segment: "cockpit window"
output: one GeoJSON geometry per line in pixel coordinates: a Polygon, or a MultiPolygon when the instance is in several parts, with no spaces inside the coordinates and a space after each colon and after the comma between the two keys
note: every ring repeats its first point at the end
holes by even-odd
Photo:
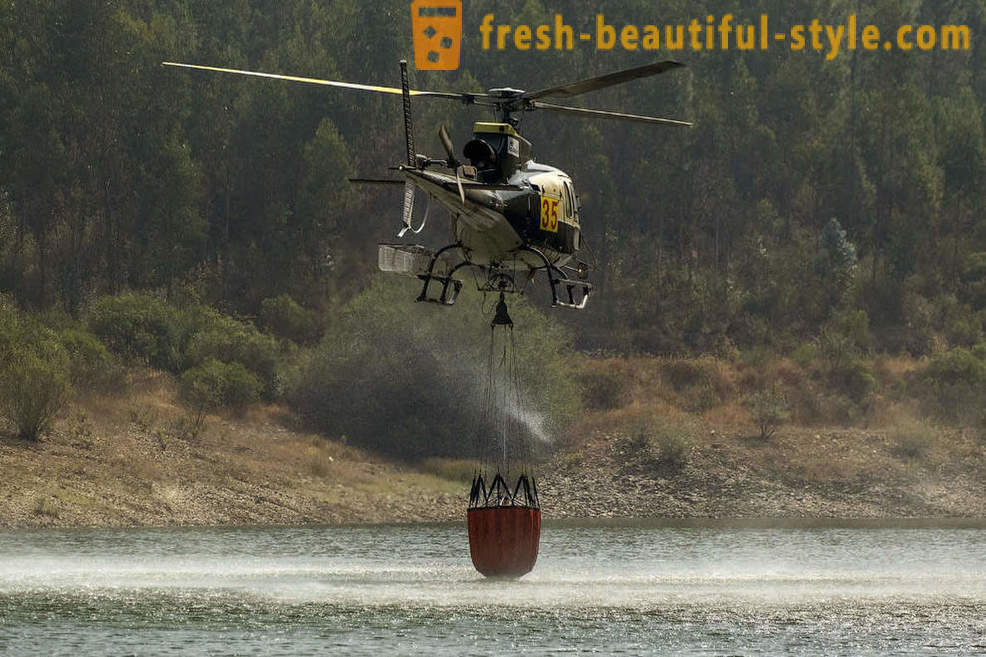
{"type": "Polygon", "coordinates": [[[505,147],[506,135],[490,133],[481,133],[476,135],[477,138],[488,143],[498,156],[502,156],[505,147]]]}
{"type": "Polygon", "coordinates": [[[478,170],[480,180],[489,183],[495,182],[509,175],[504,173],[500,167],[505,155],[504,150],[506,146],[507,135],[485,133],[477,133],[472,140],[465,145],[463,152],[465,156],[478,170]]]}
{"type": "Polygon", "coordinates": [[[564,190],[566,210],[566,216],[571,219],[574,216],[575,208],[574,196],[573,195],[570,183],[566,181],[564,184],[564,190]]]}

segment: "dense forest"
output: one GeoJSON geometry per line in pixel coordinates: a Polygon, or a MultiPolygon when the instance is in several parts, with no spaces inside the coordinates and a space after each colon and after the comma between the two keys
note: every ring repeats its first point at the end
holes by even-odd
{"type": "MultiPolygon", "coordinates": [[[[0,11],[0,288],[26,307],[78,314],[97,296],[141,289],[201,301],[247,316],[256,316],[264,299],[288,294],[306,307],[322,311],[364,287],[373,274],[376,242],[393,238],[399,205],[397,194],[350,188],[346,176],[380,172],[401,157],[399,98],[162,68],[163,59],[394,85],[398,59],[412,53],[407,2],[229,0],[220,2],[13,0],[0,11]]],[[[688,70],[590,95],[584,101],[594,107],[663,114],[696,122],[691,130],[662,129],[532,114],[521,125],[540,158],[572,173],[584,206],[584,226],[602,292],[585,316],[570,319],[580,348],[621,352],[680,353],[766,345],[789,350],[849,312],[862,310],[881,351],[926,354],[940,343],[971,346],[981,338],[986,298],[986,227],[980,211],[986,172],[982,104],[986,98],[986,51],[974,38],[971,52],[856,52],[826,62],[824,54],[807,51],[675,53],[688,70]]],[[[579,49],[569,52],[484,52],[467,28],[461,71],[416,75],[418,88],[477,90],[496,85],[535,88],[649,61],[652,55],[579,49]]],[[[701,13],[736,13],[738,22],[768,12],[775,23],[843,22],[850,11],[889,30],[906,23],[969,24],[974,37],[986,29],[986,3],[897,0],[861,3],[830,1],[729,3],[713,0],[701,13]]],[[[568,17],[605,13],[612,22],[688,22],[696,10],[690,2],[566,3],[568,17]]],[[[419,150],[439,153],[436,126],[447,122],[460,146],[482,111],[431,100],[416,103],[419,150]]],[[[555,8],[537,0],[516,3],[468,2],[466,28],[491,11],[499,22],[547,23],[555,8]]]]}
{"type": "MultiPolygon", "coordinates": [[[[12,406],[57,407],[70,383],[82,389],[111,385],[120,364],[140,363],[176,374],[187,402],[197,408],[246,405],[260,399],[290,399],[300,414],[321,414],[326,397],[350,394],[352,376],[395,377],[393,403],[430,373],[451,388],[459,385],[436,351],[408,356],[416,343],[466,353],[474,341],[466,325],[483,326],[476,312],[410,309],[414,290],[376,286],[376,243],[395,239],[401,200],[398,193],[351,186],[350,175],[379,175],[402,157],[401,98],[162,67],[165,60],[391,85],[398,83],[398,60],[412,54],[407,0],[221,0],[10,0],[0,10],[0,350],[12,406]],[[379,351],[386,344],[405,345],[386,356],[379,351]]],[[[866,3],[837,0],[709,2],[699,12],[751,22],[765,12],[777,26],[819,21],[840,25],[851,12],[889,32],[904,24],[968,24],[973,35],[971,51],[845,52],[831,61],[811,50],[754,52],[483,51],[470,27],[491,12],[499,23],[547,24],[558,9],[539,0],[511,3],[478,0],[467,2],[462,67],[457,72],[412,72],[415,88],[472,92],[499,85],[535,89],[672,56],[688,68],[580,97],[586,106],[693,120],[692,129],[662,128],[530,113],[520,126],[540,159],[572,174],[583,205],[583,226],[598,292],[585,313],[525,313],[534,364],[555,378],[543,402],[571,417],[575,393],[557,363],[567,353],[693,355],[781,354],[806,365],[821,357],[833,394],[858,409],[873,387],[873,376],[860,359],[876,355],[942,356],[934,395],[939,405],[961,398],[962,416],[974,416],[986,377],[986,220],[981,210],[986,182],[986,50],[974,37],[986,31],[986,1],[882,0],[866,3]]],[[[694,3],[597,0],[564,4],[572,22],[604,11],[609,23],[686,23],[696,17],[694,3]]],[[[485,111],[421,98],[414,105],[418,151],[439,155],[438,126],[445,123],[460,147],[485,111]]],[[[429,441],[427,411],[404,427],[429,441]]],[[[352,428],[323,417],[323,430],[353,432],[352,428]]],[[[380,407],[378,419],[405,411],[380,407]]],[[[448,238],[433,222],[434,243],[448,238]]]]}

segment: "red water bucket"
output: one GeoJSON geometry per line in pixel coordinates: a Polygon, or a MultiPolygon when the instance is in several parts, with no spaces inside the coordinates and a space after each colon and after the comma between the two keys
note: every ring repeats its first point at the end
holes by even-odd
{"type": "Polygon", "coordinates": [[[486,577],[519,578],[532,570],[538,557],[541,520],[541,511],[535,507],[505,507],[477,508],[468,509],[468,527],[471,558],[476,569],[486,577]]]}

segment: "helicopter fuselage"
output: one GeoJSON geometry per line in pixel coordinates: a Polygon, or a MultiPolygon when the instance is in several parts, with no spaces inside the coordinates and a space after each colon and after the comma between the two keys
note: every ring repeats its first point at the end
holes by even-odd
{"type": "Polygon", "coordinates": [[[527,160],[501,185],[489,185],[489,190],[467,178],[457,181],[454,174],[425,170],[407,169],[404,174],[434,200],[450,212],[452,235],[472,264],[479,266],[516,266],[522,263],[532,269],[542,267],[542,261],[528,249],[537,249],[556,267],[566,266],[581,247],[580,211],[571,178],[559,169],[527,160]],[[467,184],[459,194],[459,183],[467,184]]]}
{"type": "Polygon", "coordinates": [[[567,265],[581,248],[581,227],[580,208],[571,178],[561,170],[533,161],[531,143],[521,136],[511,124],[499,122],[477,122],[474,127],[474,138],[462,150],[470,166],[460,166],[450,151],[448,161],[423,160],[422,166],[401,167],[404,176],[450,212],[452,237],[460,247],[460,257],[478,267],[518,267],[524,265],[533,270],[547,267],[545,261],[555,268],[567,265]]]}

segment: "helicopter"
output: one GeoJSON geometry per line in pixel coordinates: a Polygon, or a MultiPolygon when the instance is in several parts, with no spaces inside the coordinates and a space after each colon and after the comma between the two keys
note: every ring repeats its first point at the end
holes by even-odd
{"type": "Polygon", "coordinates": [[[666,60],[531,92],[507,87],[489,89],[483,94],[410,89],[406,60],[400,60],[401,88],[389,87],[174,62],[161,62],[166,66],[275,79],[402,96],[406,155],[406,162],[390,168],[402,178],[350,178],[350,183],[404,187],[402,222],[397,239],[424,231],[433,201],[449,210],[451,242],[438,250],[404,242],[378,245],[378,268],[385,272],[416,277],[424,283],[417,301],[454,305],[463,285],[460,272],[473,268],[478,274],[480,292],[499,292],[502,306],[504,293],[522,293],[540,270],[546,273],[553,307],[585,309],[593,288],[588,276],[589,264],[576,258],[584,246],[581,225],[581,205],[570,176],[559,169],[534,161],[531,143],[517,131],[522,114],[542,110],[589,118],[608,119],[656,125],[692,126],[685,121],[553,104],[543,99],[567,98],[681,68],[682,63],[666,60]],[[465,162],[459,160],[445,125],[439,128],[439,138],[446,152],[446,159],[433,159],[415,152],[411,97],[446,99],[493,109],[495,121],[474,123],[473,138],[462,148],[465,162]],[[412,226],[416,189],[426,193],[429,203],[417,229],[412,226]]]}

